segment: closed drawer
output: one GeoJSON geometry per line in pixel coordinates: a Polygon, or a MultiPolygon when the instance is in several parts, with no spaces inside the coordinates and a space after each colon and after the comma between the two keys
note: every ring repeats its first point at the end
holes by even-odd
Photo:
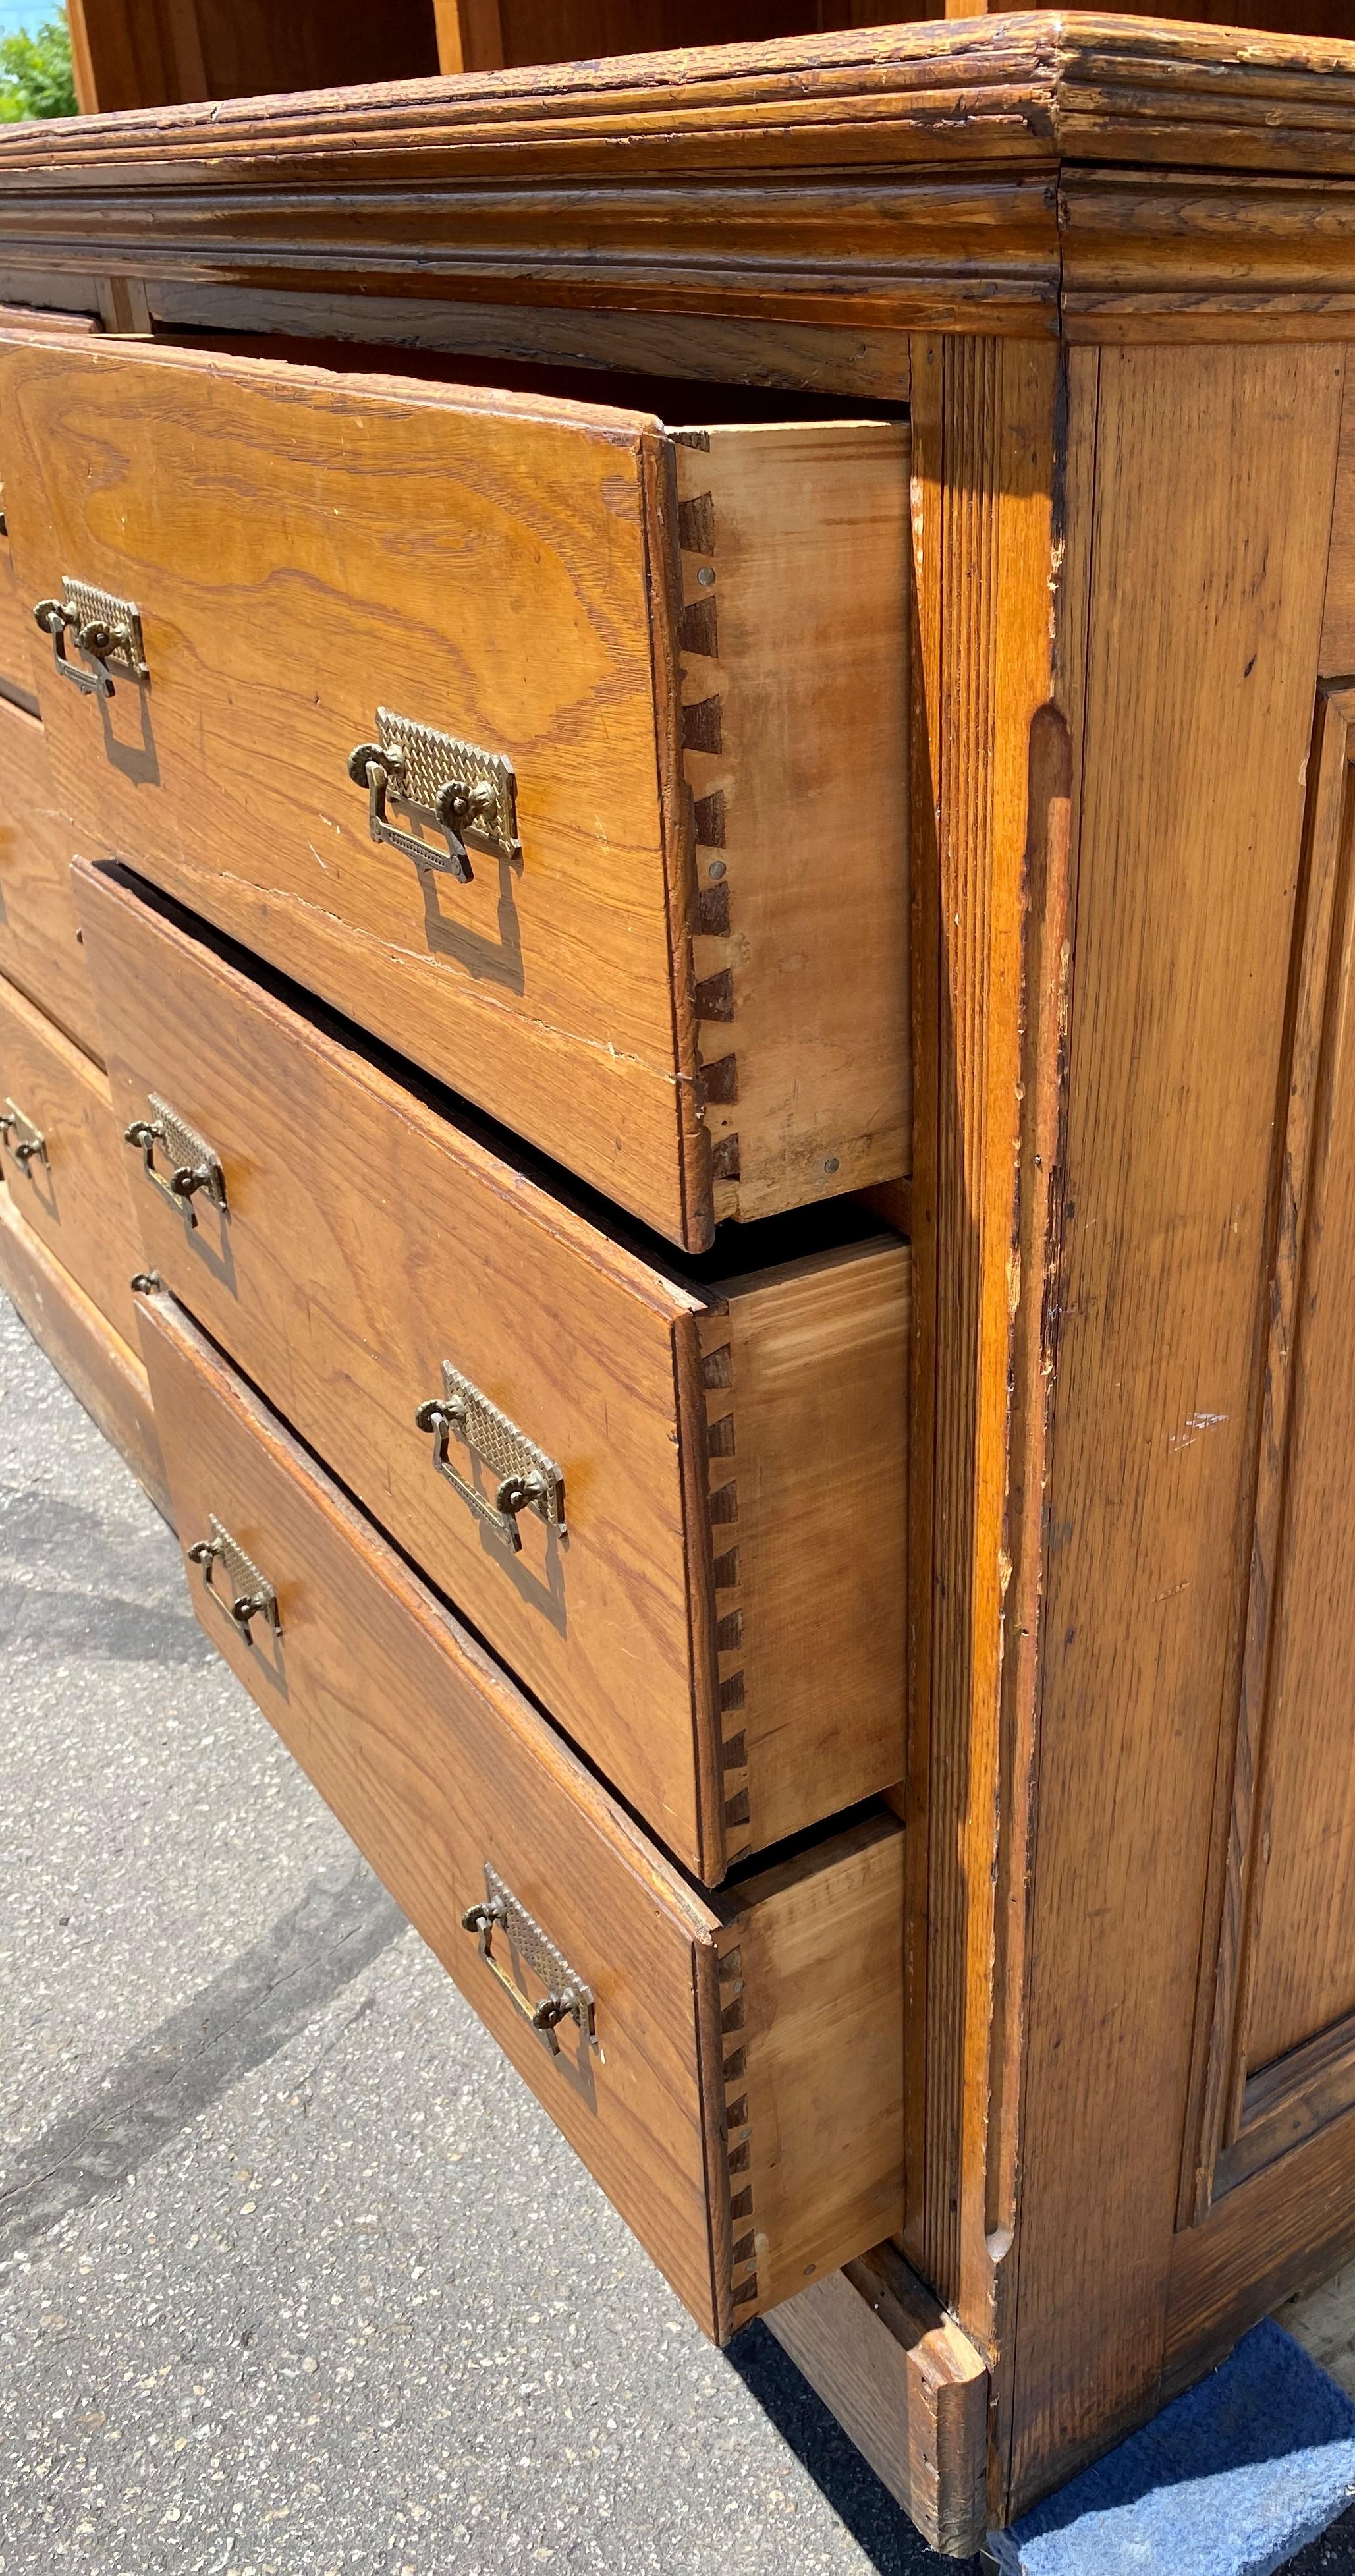
{"type": "Polygon", "coordinates": [[[6,516],[7,498],[0,484],[0,700],[15,701],[36,714],[34,645],[37,641],[30,604],[25,598],[16,569],[6,516]]]}
{"type": "MultiPolygon", "coordinates": [[[[712,1883],[730,1863],[894,1783],[903,1775],[909,1247],[891,1234],[807,1254],[731,1280],[680,1276],[651,1236],[626,1246],[441,1096],[425,1098],[339,1024],[262,980],[153,890],[83,861],[72,872],[99,1001],[120,1128],[149,1127],[168,1110],[197,1134],[177,1160],[219,1170],[221,1189],[181,1202],[165,1186],[177,1156],[155,1143],[133,1182],[147,1253],[161,1276],[391,1534],[429,1573],[683,1861],[712,1883]],[[487,1399],[561,1479],[507,1528],[486,1517],[504,1474],[533,1463],[487,1420],[419,1428],[420,1408],[445,1397],[444,1363],[487,1399]]],[[[762,1229],[733,1236],[736,1254],[758,1245],[762,1229]]]]}
{"type": "Polygon", "coordinates": [[[69,876],[73,842],[69,824],[55,804],[44,733],[40,721],[0,698],[0,972],[61,1026],[91,1056],[101,1054],[88,971],[83,954],[69,876]]]}
{"type": "Polygon", "coordinates": [[[162,348],[24,342],[2,349],[17,556],[30,599],[61,598],[67,576],[135,609],[145,680],[111,660],[112,701],[47,676],[41,684],[58,777],[87,854],[115,853],[687,1249],[708,1245],[717,1217],[753,1218],[898,1176],[909,1167],[906,805],[908,512],[907,429],[897,421],[768,423],[669,433],[655,417],[535,395],[488,393],[162,348]],[[491,814],[464,828],[470,882],[459,882],[432,809],[468,747],[491,814]],[[367,771],[386,779],[387,817],[415,852],[372,838],[367,771]],[[382,726],[379,709],[443,742],[382,726]]]}
{"type": "Polygon", "coordinates": [[[259,1705],[702,2325],[717,2337],[893,2231],[901,2223],[902,1827],[879,1810],[713,1902],[702,1897],[621,1812],[502,1672],[415,1577],[162,1292],[141,1301],[144,1346],[180,1540],[218,1553],[188,1570],[200,1619],[259,1705]],[[570,1988],[578,2005],[550,2031],[530,2019],[570,1988]],[[502,1919],[478,1928],[464,1918],[493,1898],[502,1919]],[[257,1600],[242,1632],[230,1605],[257,1600]]]}
{"type": "Polygon", "coordinates": [[[136,1317],[129,1281],[143,1262],[127,1181],[126,1157],[104,1073],[14,988],[0,984],[0,1164],[16,1210],[127,1343],[136,1348],[136,1317]]]}

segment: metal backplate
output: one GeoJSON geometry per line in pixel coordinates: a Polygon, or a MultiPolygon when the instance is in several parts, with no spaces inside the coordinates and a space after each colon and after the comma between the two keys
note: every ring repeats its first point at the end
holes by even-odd
{"type": "MultiPolygon", "coordinates": [[[[449,1361],[442,1361],[444,1397],[461,1437],[498,1479],[517,1478],[530,1490],[530,1507],[550,1526],[564,1528],[564,1481],[562,1468],[449,1361]]],[[[471,1498],[478,1506],[484,1499],[472,1494],[471,1498]]],[[[498,1517],[486,1508],[485,1517],[498,1517]]]]}
{"type": "Polygon", "coordinates": [[[0,1114],[0,1135],[19,1162],[27,1168],[35,1158],[47,1163],[49,1159],[45,1135],[25,1114],[11,1098],[7,1098],[0,1114]]]}
{"type": "Polygon", "coordinates": [[[404,767],[392,782],[392,793],[411,807],[433,814],[447,785],[469,790],[479,788],[491,791],[492,800],[463,827],[468,841],[485,844],[511,860],[520,853],[516,819],[516,782],[513,767],[505,758],[382,707],[377,708],[378,737],[383,751],[402,754],[404,767]]]}
{"type": "Polygon", "coordinates": [[[162,1131],[161,1139],[167,1161],[173,1166],[203,1172],[206,1176],[201,1183],[200,1195],[224,1212],[227,1204],[223,1167],[214,1147],[161,1096],[151,1093],[148,1097],[151,1121],[162,1131]]]}
{"type": "Polygon", "coordinates": [[[112,669],[122,671],[140,680],[148,677],[140,617],[136,604],[68,575],[62,575],[62,597],[76,628],[95,623],[115,631],[125,629],[129,640],[116,642],[100,658],[112,669]]]}
{"type": "Polygon", "coordinates": [[[210,1514],[211,1543],[202,1560],[211,1590],[218,1591],[212,1567],[219,1566],[223,1580],[220,1590],[222,1605],[232,1617],[231,1603],[242,1601],[253,1605],[255,1615],[262,1615],[275,1632],[281,1629],[275,1588],[216,1515],[210,1514]]]}
{"type": "MultiPolygon", "coordinates": [[[[523,1962],[567,2016],[575,2020],[584,2042],[596,2050],[595,1996],[491,1864],[485,1864],[487,1922],[480,1933],[481,1952],[520,2009],[530,2017],[536,2009],[530,1997],[524,1996],[494,1955],[492,1945],[495,1928],[500,1928],[510,1953],[523,1962]]],[[[552,2054],[559,2053],[552,2026],[536,2023],[552,2054]]]]}

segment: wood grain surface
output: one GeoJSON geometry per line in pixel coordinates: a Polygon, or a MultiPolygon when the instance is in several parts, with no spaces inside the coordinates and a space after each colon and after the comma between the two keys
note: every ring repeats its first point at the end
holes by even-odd
{"type": "Polygon", "coordinates": [[[89,369],[32,340],[8,350],[4,370],[27,586],[50,596],[68,565],[140,606],[151,682],[121,686],[112,710],[59,686],[46,693],[54,763],[87,849],[115,851],[689,1248],[709,1241],[714,1213],[753,1216],[897,1176],[908,1155],[905,849],[900,768],[906,579],[903,433],[885,423],[712,430],[722,468],[720,565],[709,564],[705,487],[671,514],[671,449],[654,422],[556,399],[412,386],[262,362],[90,348],[89,369]],[[509,757],[518,780],[521,859],[476,850],[468,887],[372,842],[347,760],[381,704],[509,757]],[[690,575],[679,709],[669,535],[690,575]],[[81,441],[104,458],[96,488],[49,462],[58,414],[63,458],[81,441]],[[692,903],[686,808],[707,836],[699,910],[692,903]],[[701,1034],[715,1135],[706,1145],[692,1011],[716,1024],[701,1034]],[[222,517],[227,485],[255,496],[222,517]]]}
{"type": "MultiPolygon", "coordinates": [[[[195,1567],[188,1570],[201,1623],[707,2332],[724,2335],[739,2314],[731,2300],[731,2193],[752,2192],[766,2251],[757,2305],[778,2297],[786,2263],[832,2263],[865,2246],[838,2241],[849,2212],[888,2198],[897,2169],[897,1976],[889,1976],[889,1921],[897,1922],[897,1822],[881,1815],[815,1846],[715,1914],[644,1837],[465,1630],[440,1606],[161,1290],[142,1299],[142,1327],[180,1537],[186,1548],[220,1519],[276,1588],[280,1628],[247,1645],[195,1567]],[[484,1894],[487,1858],[595,1996],[596,2051],[566,2022],[554,2057],[485,1962],[460,1916],[484,1894]],[[726,2156],[724,2090],[741,2006],[750,2111],[726,2156]],[[858,2117],[851,2148],[803,2115],[820,2085],[847,2089],[858,2117]],[[780,2103],[799,2113],[790,2139],[775,2124],[780,2103]],[[738,1980],[728,1974],[731,1941],[746,1961],[738,1980]]],[[[513,1972],[531,2003],[543,1989],[515,1955],[513,1972]]]]}
{"type": "Polygon", "coordinates": [[[45,1138],[46,1154],[23,1163],[12,1151],[12,1139],[0,1140],[0,1165],[16,1211],[88,1295],[125,1343],[135,1347],[136,1329],[130,1278],[142,1265],[141,1244],[128,1186],[127,1163],[105,1073],[14,988],[0,983],[0,1106],[11,1099],[45,1138]]]}
{"type": "Polygon", "coordinates": [[[45,1241],[18,1212],[11,1190],[0,1187],[0,1285],[36,1341],[167,1519],[171,1508],[155,1426],[146,1371],[138,1350],[130,1348],[92,1299],[49,1250],[45,1241]]]}
{"type": "Polygon", "coordinates": [[[0,699],[0,768],[4,783],[0,803],[0,972],[97,1061],[102,1053],[96,1009],[70,885],[73,830],[55,798],[45,737],[39,720],[0,699]]]}
{"type": "Polygon", "coordinates": [[[716,1071],[708,1107],[717,1217],[752,1218],[905,1175],[911,1164],[907,747],[909,582],[908,439],[902,423],[705,428],[679,434],[676,455],[684,602],[682,688],[689,741],[683,767],[695,803],[698,934],[694,947],[700,1061],[716,1071]],[[706,995],[719,1015],[701,1018],[706,995]]]}
{"type": "Polygon", "coordinates": [[[3,372],[11,476],[25,492],[16,557],[35,600],[73,571],[140,606],[151,681],[120,683],[113,707],[49,686],[44,703],[55,775],[91,856],[111,848],[676,1238],[706,1239],[690,1067],[676,1051],[669,885],[657,763],[645,450],[656,437],[640,417],[509,396],[454,395],[260,362],[173,355],[92,341],[78,353],[32,341],[5,350],[3,372]],[[517,774],[521,863],[476,851],[468,887],[370,841],[365,797],[346,769],[354,745],[374,738],[379,704],[511,759],[517,774]],[[73,458],[97,449],[103,461],[91,486],[73,458]]]}
{"type": "MultiPolygon", "coordinates": [[[[192,1228],[124,1156],[152,1264],[377,1518],[446,1591],[668,1844],[702,1877],[893,1782],[902,1764],[908,1247],[890,1237],[703,1289],[627,1249],[454,1118],[259,984],[129,882],[81,861],[75,870],[122,1127],[145,1115],[154,1090],[206,1135],[224,1164],[229,1212],[224,1223],[199,1197],[192,1228]],[[431,1439],[414,1424],[418,1404],[441,1394],[444,1358],[468,1376],[564,1471],[566,1536],[524,1511],[515,1557],[434,1470],[431,1439]]],[[[473,1474],[469,1454],[454,1440],[453,1464],[473,1474]]]]}
{"type": "Polygon", "coordinates": [[[1046,1522],[1049,1531],[1027,2039],[1012,2506],[1048,2486],[1157,2402],[1218,1768],[1236,1703],[1264,1316],[1261,1292],[1342,372],[1339,350],[1102,351],[1071,1043],[1065,1246],[1058,1282],[1059,1368],[1046,1522]]]}

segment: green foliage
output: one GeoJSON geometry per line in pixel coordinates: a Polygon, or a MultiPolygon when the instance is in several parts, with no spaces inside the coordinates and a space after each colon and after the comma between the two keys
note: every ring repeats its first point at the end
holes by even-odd
{"type": "Polygon", "coordinates": [[[64,17],[43,23],[35,33],[19,32],[0,41],[0,122],[8,123],[76,114],[69,31],[64,17]]]}

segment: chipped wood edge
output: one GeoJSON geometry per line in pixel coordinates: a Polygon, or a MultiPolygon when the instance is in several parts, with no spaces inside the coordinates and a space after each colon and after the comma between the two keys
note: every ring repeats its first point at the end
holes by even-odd
{"type": "Polygon", "coordinates": [[[932,2548],[945,2555],[968,2557],[983,2540],[988,2374],[977,2351],[891,2244],[884,2244],[769,2312],[763,2321],[932,2548]]]}

